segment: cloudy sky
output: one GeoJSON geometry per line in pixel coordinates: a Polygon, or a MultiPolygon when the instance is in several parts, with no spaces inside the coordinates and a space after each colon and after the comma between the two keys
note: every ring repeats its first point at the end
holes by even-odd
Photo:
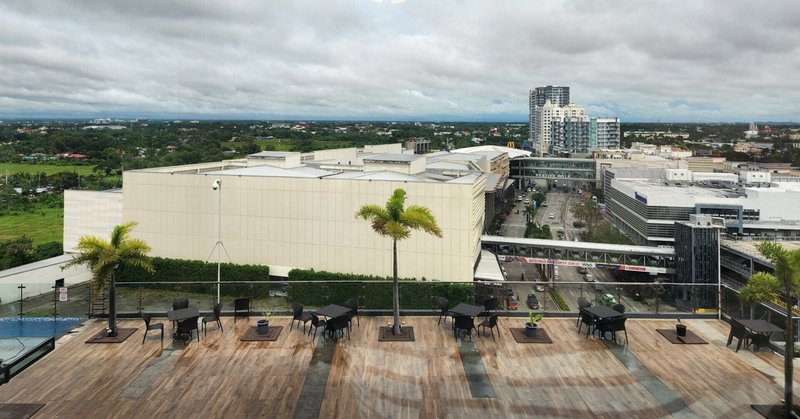
{"type": "Polygon", "coordinates": [[[800,4],[797,0],[585,1],[355,0],[349,1],[209,0],[63,1],[7,0],[0,3],[0,117],[103,117],[126,116],[219,118],[324,119],[527,120],[529,89],[550,84],[571,86],[571,101],[584,105],[592,116],[618,116],[627,121],[798,121],[800,106],[800,4]]]}

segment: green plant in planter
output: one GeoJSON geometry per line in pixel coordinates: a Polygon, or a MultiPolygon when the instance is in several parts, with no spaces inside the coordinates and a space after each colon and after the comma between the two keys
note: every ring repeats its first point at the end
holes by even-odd
{"type": "Polygon", "coordinates": [[[529,309],[528,320],[528,324],[532,327],[536,327],[538,322],[544,318],[543,314],[539,313],[535,314],[530,310],[529,309]]]}

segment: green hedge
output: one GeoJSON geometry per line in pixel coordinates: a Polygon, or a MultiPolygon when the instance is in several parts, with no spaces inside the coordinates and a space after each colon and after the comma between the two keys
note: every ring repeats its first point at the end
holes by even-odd
{"type": "MultiPolygon", "coordinates": [[[[289,274],[288,296],[291,301],[310,306],[323,306],[329,304],[341,304],[351,298],[358,298],[364,309],[392,309],[392,278],[367,275],[349,274],[297,269],[292,269],[289,274]],[[292,284],[293,281],[327,281],[323,283],[308,283],[292,284]],[[356,283],[335,283],[342,281],[359,281],[356,283]],[[391,281],[379,283],[369,283],[375,281],[391,281]]],[[[447,297],[451,302],[451,306],[460,302],[473,303],[475,292],[473,284],[452,283],[433,281],[419,281],[409,278],[401,278],[399,286],[400,290],[400,309],[438,309],[438,297],[447,297]]]]}
{"type": "MultiPolygon", "coordinates": [[[[140,269],[132,269],[120,270],[117,276],[117,282],[179,282],[202,281],[217,281],[217,264],[194,260],[169,259],[156,257],[152,259],[155,272],[150,273],[140,269]]],[[[232,297],[249,296],[254,299],[268,297],[269,287],[257,286],[250,284],[223,284],[227,281],[260,281],[267,282],[269,278],[269,267],[258,265],[242,265],[223,263],[220,266],[220,276],[222,284],[221,294],[232,297]]],[[[168,284],[152,284],[147,288],[173,290],[179,287],[180,291],[203,293],[216,293],[216,284],[188,284],[184,285],[168,284]]]]}

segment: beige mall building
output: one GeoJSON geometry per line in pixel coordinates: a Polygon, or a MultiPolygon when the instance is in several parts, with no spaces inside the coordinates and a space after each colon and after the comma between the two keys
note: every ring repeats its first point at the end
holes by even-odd
{"type": "Polygon", "coordinates": [[[123,190],[98,192],[86,191],[68,191],[65,196],[65,251],[72,251],[80,235],[91,234],[106,237],[112,226],[123,221],[138,221],[133,236],[144,240],[152,247],[154,256],[216,262],[215,245],[219,236],[224,246],[222,262],[269,265],[272,275],[284,276],[294,267],[339,272],[391,276],[393,243],[372,230],[369,222],[354,218],[358,208],[365,204],[384,205],[394,190],[400,187],[407,192],[406,206],[421,205],[430,208],[444,233],[441,239],[417,230],[398,245],[399,271],[400,276],[447,281],[471,281],[480,253],[480,238],[484,224],[484,196],[487,174],[474,166],[476,162],[463,162],[465,171],[453,171],[450,159],[450,173],[428,170],[427,165],[436,159],[430,155],[404,154],[398,144],[362,150],[343,149],[310,154],[279,152],[262,152],[240,160],[128,171],[123,174],[123,190]],[[211,187],[217,178],[222,186],[216,190],[211,187]]]}

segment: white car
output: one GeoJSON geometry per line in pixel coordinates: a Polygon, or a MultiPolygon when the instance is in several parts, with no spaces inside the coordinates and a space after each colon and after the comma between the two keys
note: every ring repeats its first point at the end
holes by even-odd
{"type": "Polygon", "coordinates": [[[548,217],[550,219],[554,219],[555,217],[553,213],[550,213],[548,217]]]}
{"type": "Polygon", "coordinates": [[[530,200],[529,199],[525,199],[524,202],[525,206],[526,205],[530,204],[530,200]]]}
{"type": "Polygon", "coordinates": [[[584,275],[584,280],[587,282],[594,282],[595,280],[592,274],[588,274],[588,273],[584,275]]]}

